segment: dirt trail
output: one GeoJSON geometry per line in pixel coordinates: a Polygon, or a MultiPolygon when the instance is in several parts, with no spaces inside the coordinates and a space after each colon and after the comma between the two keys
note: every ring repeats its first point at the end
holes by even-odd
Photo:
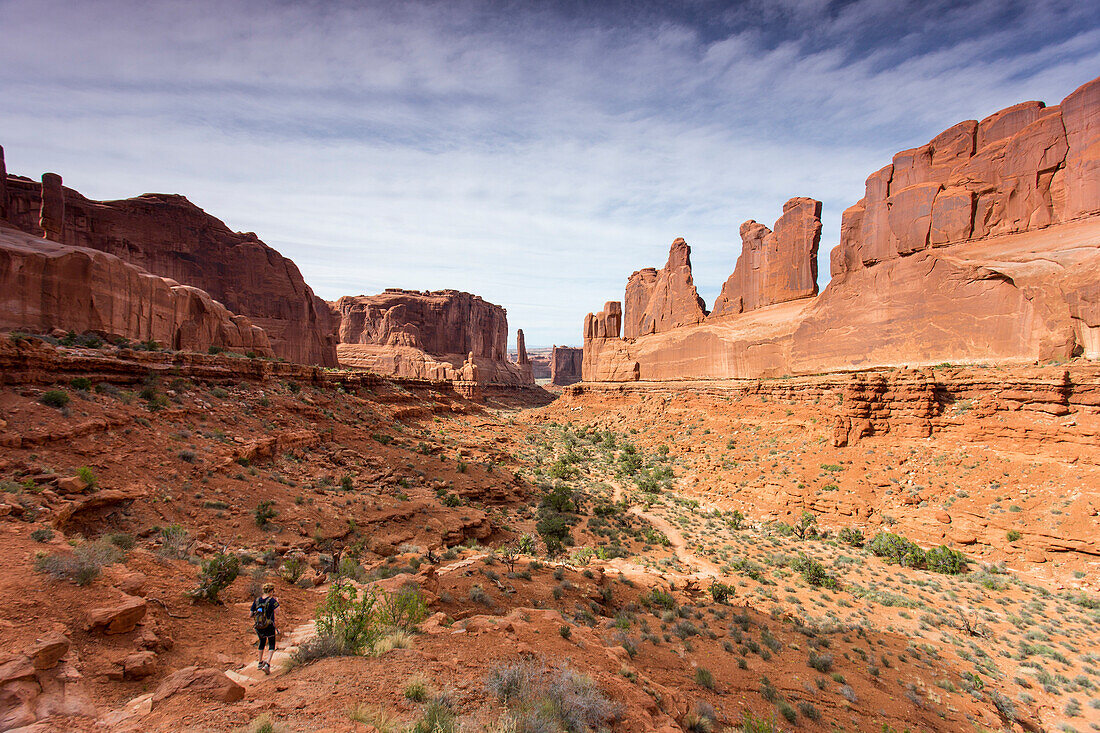
{"type": "MultiPolygon", "coordinates": [[[[632,505],[628,511],[632,514],[646,520],[667,537],[671,548],[679,561],[696,570],[688,577],[702,578],[719,578],[722,574],[720,568],[715,564],[704,558],[698,556],[689,547],[679,527],[662,516],[646,511],[640,505],[632,505]]],[[[625,490],[616,482],[609,482],[613,489],[613,501],[617,503],[625,496],[625,490]]]]}

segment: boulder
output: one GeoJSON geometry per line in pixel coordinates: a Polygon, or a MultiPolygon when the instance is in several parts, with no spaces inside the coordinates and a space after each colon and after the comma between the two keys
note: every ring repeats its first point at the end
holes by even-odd
{"type": "Polygon", "coordinates": [[[113,584],[117,589],[130,596],[143,596],[147,582],[147,576],[140,572],[135,571],[123,574],[116,578],[113,584]]]}
{"type": "Polygon", "coordinates": [[[89,488],[89,484],[79,477],[73,477],[67,477],[59,479],[57,483],[57,491],[62,494],[81,494],[89,488]]]}
{"type": "Polygon", "coordinates": [[[156,673],[156,654],[151,651],[136,651],[123,658],[119,663],[122,673],[123,679],[143,679],[156,673]]]}
{"type": "Polygon", "coordinates": [[[221,670],[191,666],[179,670],[168,677],[161,683],[153,694],[151,701],[153,709],[171,697],[180,694],[192,694],[205,701],[229,703],[241,700],[245,695],[245,688],[227,677],[221,670]]]}
{"type": "Polygon", "coordinates": [[[40,639],[28,650],[27,654],[32,661],[34,667],[38,670],[46,670],[54,668],[68,652],[70,648],[70,639],[62,633],[52,633],[40,639]]]}
{"type": "Polygon", "coordinates": [[[131,632],[145,616],[147,611],[147,603],[142,597],[125,596],[123,600],[115,605],[93,609],[88,612],[88,621],[85,628],[90,631],[97,631],[107,634],[117,634],[131,632]]]}

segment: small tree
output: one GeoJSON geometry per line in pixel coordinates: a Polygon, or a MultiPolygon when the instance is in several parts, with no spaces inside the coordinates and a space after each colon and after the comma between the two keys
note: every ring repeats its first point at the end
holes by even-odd
{"type": "Polygon", "coordinates": [[[740,510],[734,510],[730,516],[728,522],[730,527],[735,530],[739,530],[743,527],[744,515],[740,510]]]}
{"type": "Polygon", "coordinates": [[[862,547],[864,543],[864,536],[862,531],[857,528],[846,527],[840,530],[838,537],[839,541],[853,547],[862,547]]]}
{"type": "Polygon", "coordinates": [[[337,578],[331,586],[325,600],[317,610],[316,619],[319,636],[336,640],[348,654],[357,654],[366,649],[372,649],[380,636],[381,630],[378,622],[377,595],[372,591],[364,591],[361,597],[356,587],[346,578],[337,578]]]}
{"type": "Polygon", "coordinates": [[[799,520],[794,526],[794,531],[800,539],[805,539],[807,535],[812,536],[816,533],[816,527],[817,521],[816,516],[811,512],[803,510],[799,520]]]}
{"type": "Polygon", "coordinates": [[[235,555],[222,552],[203,562],[199,576],[199,586],[191,592],[192,597],[214,603],[219,603],[218,595],[238,577],[240,570],[240,559],[235,555]]]}
{"type": "Polygon", "coordinates": [[[517,544],[505,545],[498,550],[498,555],[503,562],[507,565],[510,573],[514,573],[514,568],[520,554],[518,543],[517,544]]]}

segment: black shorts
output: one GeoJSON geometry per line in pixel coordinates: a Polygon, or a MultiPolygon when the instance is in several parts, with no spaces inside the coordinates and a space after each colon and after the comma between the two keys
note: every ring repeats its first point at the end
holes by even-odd
{"type": "Polygon", "coordinates": [[[269,629],[258,629],[256,630],[258,638],[258,647],[261,651],[265,649],[265,646],[274,651],[275,647],[277,630],[273,627],[269,629]]]}

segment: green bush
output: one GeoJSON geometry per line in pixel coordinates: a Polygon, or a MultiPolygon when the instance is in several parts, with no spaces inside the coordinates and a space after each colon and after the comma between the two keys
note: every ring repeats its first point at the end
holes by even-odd
{"type": "Polygon", "coordinates": [[[708,689],[713,690],[715,686],[713,675],[709,670],[703,667],[697,667],[695,671],[694,678],[696,683],[708,689]]]}
{"type": "Polygon", "coordinates": [[[919,567],[924,561],[924,553],[915,543],[902,536],[887,532],[879,532],[871,541],[867,543],[866,548],[876,556],[882,557],[899,564],[912,567],[919,567]]]}
{"type": "Polygon", "coordinates": [[[87,392],[92,389],[92,384],[91,380],[85,377],[78,377],[70,380],[70,386],[79,391],[87,392]]]}
{"type": "Polygon", "coordinates": [[[96,487],[96,478],[92,470],[88,466],[84,466],[77,469],[77,474],[80,479],[90,487],[96,487]]]}
{"type": "Polygon", "coordinates": [[[270,521],[278,515],[278,511],[274,509],[274,500],[264,500],[259,502],[254,511],[254,516],[256,525],[261,528],[266,528],[270,521]]]}
{"type": "Polygon", "coordinates": [[[240,560],[235,554],[219,553],[203,562],[199,575],[199,585],[191,593],[192,597],[214,603],[219,603],[218,595],[236,579],[240,572],[240,560]]]}
{"type": "Polygon", "coordinates": [[[364,590],[361,596],[356,587],[347,579],[337,578],[330,587],[325,599],[316,612],[318,636],[331,639],[332,648],[342,650],[343,654],[354,655],[373,649],[381,635],[381,627],[378,621],[378,596],[373,590],[364,590]]]}
{"type": "Polygon", "coordinates": [[[926,567],[935,572],[954,575],[964,573],[967,568],[967,557],[961,552],[942,545],[926,551],[924,558],[926,567]]]}
{"type": "Polygon", "coordinates": [[[1006,534],[1006,540],[1011,543],[1013,543],[1021,539],[1022,535],[1019,531],[1015,530],[1009,530],[1006,534]]]}
{"type": "Polygon", "coordinates": [[[843,543],[853,547],[863,547],[865,539],[862,531],[857,528],[849,528],[847,527],[840,530],[838,534],[838,540],[843,543]]]}
{"type": "Polygon", "coordinates": [[[414,582],[409,582],[394,593],[383,594],[380,599],[380,621],[389,626],[412,632],[427,615],[427,607],[419,588],[414,582]]]}
{"type": "Polygon", "coordinates": [[[734,586],[715,581],[709,586],[709,591],[714,602],[724,604],[728,602],[729,598],[734,595],[734,586]]]}
{"type": "Polygon", "coordinates": [[[49,390],[42,394],[39,400],[42,404],[59,409],[66,407],[70,401],[70,397],[67,392],[60,390],[49,390]]]}

